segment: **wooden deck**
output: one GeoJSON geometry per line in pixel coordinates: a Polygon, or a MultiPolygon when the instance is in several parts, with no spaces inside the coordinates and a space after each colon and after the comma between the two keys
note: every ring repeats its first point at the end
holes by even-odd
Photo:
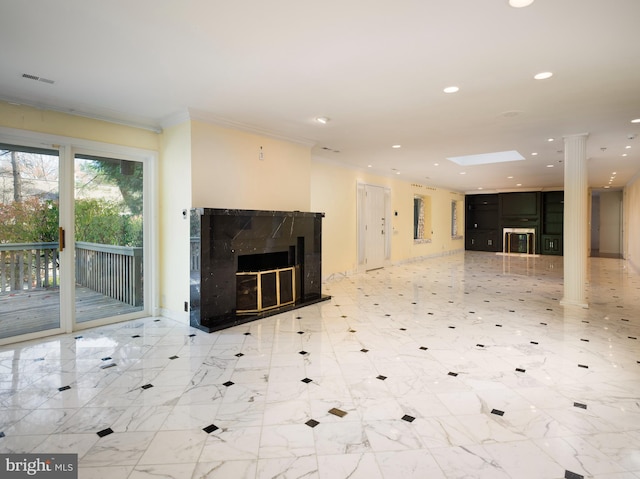
{"type": "MultiPolygon", "coordinates": [[[[59,327],[60,305],[59,288],[44,288],[28,291],[0,293],[0,339],[59,327]]],[[[84,287],[76,286],[76,322],[81,323],[102,318],[116,316],[142,310],[144,306],[133,306],[101,294],[84,287]]]]}

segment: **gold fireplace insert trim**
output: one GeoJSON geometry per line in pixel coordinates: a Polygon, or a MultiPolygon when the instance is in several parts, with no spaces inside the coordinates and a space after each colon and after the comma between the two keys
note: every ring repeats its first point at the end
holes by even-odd
{"type": "MultiPolygon", "coordinates": [[[[236,314],[240,315],[245,314],[254,314],[288,305],[294,304],[296,300],[296,274],[295,272],[296,266],[251,272],[236,272],[236,279],[238,286],[242,280],[243,276],[251,281],[251,277],[255,277],[256,299],[256,308],[236,309],[236,314]],[[263,285],[263,279],[269,274],[275,274],[275,303],[264,306],[263,285]],[[281,289],[281,280],[284,275],[290,272],[291,276],[290,282],[291,288],[290,295],[281,289]],[[283,299],[283,294],[290,296],[291,300],[283,299]]],[[[240,288],[237,286],[237,293],[238,297],[242,294],[240,288]]]]}

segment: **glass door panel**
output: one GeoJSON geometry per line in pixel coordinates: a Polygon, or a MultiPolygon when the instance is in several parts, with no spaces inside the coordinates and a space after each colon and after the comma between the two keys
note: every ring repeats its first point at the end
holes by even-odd
{"type": "Polygon", "coordinates": [[[59,152],[55,150],[0,144],[0,340],[17,336],[60,328],[60,310],[59,227],[59,177],[60,165],[59,152]]]}
{"type": "Polygon", "coordinates": [[[75,323],[84,323],[95,320],[123,315],[144,310],[143,277],[143,163],[133,161],[88,155],[76,154],[74,158],[75,208],[75,323]]]}

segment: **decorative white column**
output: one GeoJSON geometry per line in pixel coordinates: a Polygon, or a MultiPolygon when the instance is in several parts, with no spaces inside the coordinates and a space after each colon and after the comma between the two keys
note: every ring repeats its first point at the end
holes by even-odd
{"type": "Polygon", "coordinates": [[[563,237],[564,290],[564,296],[560,304],[577,306],[588,308],[586,297],[588,238],[588,174],[587,169],[586,146],[588,134],[564,136],[564,226],[563,237]]]}

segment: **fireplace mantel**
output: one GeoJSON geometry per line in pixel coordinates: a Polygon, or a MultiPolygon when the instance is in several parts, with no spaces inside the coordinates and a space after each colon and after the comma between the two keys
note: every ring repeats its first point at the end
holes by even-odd
{"type": "Polygon", "coordinates": [[[202,208],[193,208],[191,212],[191,263],[190,322],[192,326],[209,332],[330,299],[321,293],[321,238],[323,213],[202,208]],[[238,273],[247,269],[247,262],[256,264],[251,270],[272,269],[274,258],[281,262],[277,267],[294,268],[295,283],[292,288],[295,293],[295,301],[285,305],[251,314],[237,314],[238,273]]]}

